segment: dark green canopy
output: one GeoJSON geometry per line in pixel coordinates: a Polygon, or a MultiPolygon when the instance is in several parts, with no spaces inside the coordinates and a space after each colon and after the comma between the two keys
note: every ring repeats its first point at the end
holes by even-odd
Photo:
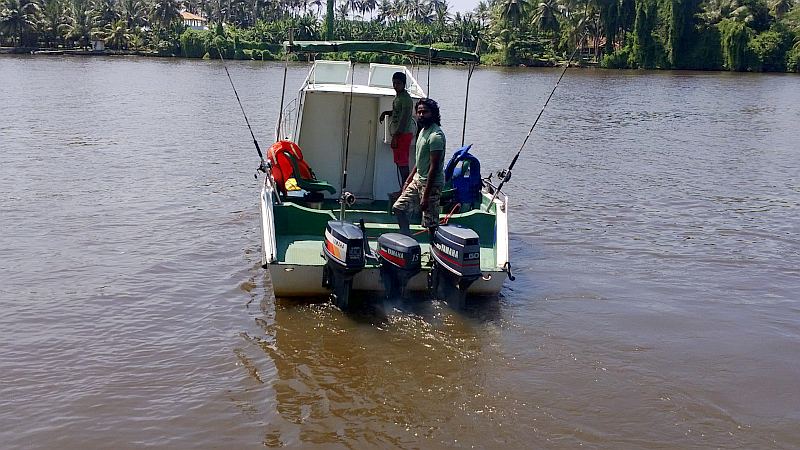
{"type": "Polygon", "coordinates": [[[284,47],[288,53],[319,53],[342,52],[371,52],[400,54],[424,60],[430,59],[439,62],[445,61],[464,62],[479,62],[478,54],[453,50],[447,50],[409,44],[385,41],[295,41],[291,46],[288,42],[284,42],[284,47]]]}

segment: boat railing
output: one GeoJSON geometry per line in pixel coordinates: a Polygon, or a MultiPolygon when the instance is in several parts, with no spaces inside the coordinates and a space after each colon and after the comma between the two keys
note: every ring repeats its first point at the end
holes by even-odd
{"type": "Polygon", "coordinates": [[[282,118],[279,128],[279,139],[290,139],[292,136],[296,119],[297,107],[297,99],[292,99],[286,106],[283,111],[282,118]]]}

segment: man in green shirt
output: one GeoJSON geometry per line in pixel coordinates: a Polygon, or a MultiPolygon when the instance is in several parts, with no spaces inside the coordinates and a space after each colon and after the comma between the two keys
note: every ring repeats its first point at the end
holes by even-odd
{"type": "Polygon", "coordinates": [[[416,105],[416,114],[419,131],[416,142],[416,151],[415,156],[416,166],[406,179],[400,196],[393,206],[393,211],[396,217],[402,233],[410,235],[410,221],[408,216],[411,211],[418,208],[422,213],[422,225],[432,233],[438,225],[440,210],[439,202],[444,179],[443,167],[446,142],[445,136],[440,127],[440,114],[438,105],[433,99],[420,99],[416,105]]]}
{"type": "Polygon", "coordinates": [[[390,125],[391,141],[391,147],[393,151],[394,162],[397,166],[400,173],[400,183],[403,183],[407,178],[409,174],[409,150],[413,137],[414,126],[413,113],[413,101],[406,89],[407,75],[403,72],[395,72],[392,77],[393,86],[396,92],[391,111],[385,111],[381,113],[379,120],[382,123],[386,116],[391,117],[390,125]]]}

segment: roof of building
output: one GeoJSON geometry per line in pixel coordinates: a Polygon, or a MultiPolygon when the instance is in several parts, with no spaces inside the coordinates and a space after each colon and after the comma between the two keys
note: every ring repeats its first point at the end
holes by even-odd
{"type": "Polygon", "coordinates": [[[206,20],[205,18],[187,11],[182,11],[181,14],[183,20],[197,20],[205,22],[207,22],[207,18],[206,20]]]}

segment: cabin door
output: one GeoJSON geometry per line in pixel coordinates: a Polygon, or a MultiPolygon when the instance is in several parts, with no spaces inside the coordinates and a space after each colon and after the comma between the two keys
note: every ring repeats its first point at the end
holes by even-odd
{"type": "MultiPolygon", "coordinates": [[[[379,113],[378,108],[378,99],[374,97],[368,97],[354,96],[351,110],[348,165],[347,190],[360,199],[374,199],[373,186],[373,178],[375,162],[376,132],[379,113]]],[[[346,129],[347,114],[349,106],[350,96],[348,95],[345,100],[344,129],[346,129]]],[[[345,132],[344,140],[348,139],[345,132]]]]}

